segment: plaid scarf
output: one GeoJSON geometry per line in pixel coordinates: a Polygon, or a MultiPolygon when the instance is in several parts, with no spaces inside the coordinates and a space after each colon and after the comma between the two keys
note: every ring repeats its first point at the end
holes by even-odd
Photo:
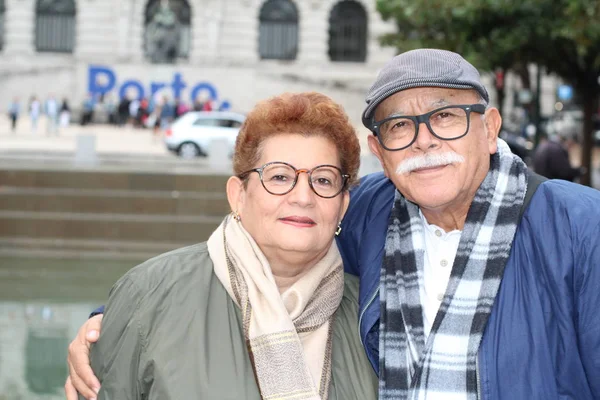
{"type": "Polygon", "coordinates": [[[208,250],[214,265],[216,275],[234,301],[241,308],[244,335],[261,397],[265,400],[327,400],[331,381],[332,341],[334,315],[342,300],[344,288],[344,278],[341,258],[335,240],[326,255],[313,266],[289,288],[280,293],[275,281],[269,262],[252,237],[244,228],[241,222],[234,222],[230,214],[208,239],[208,250]]]}
{"type": "Polygon", "coordinates": [[[379,399],[456,399],[475,400],[478,396],[477,353],[503,274],[510,252],[527,186],[526,164],[512,154],[504,141],[498,139],[498,152],[491,156],[490,170],[476,193],[468,213],[444,298],[436,316],[429,336],[425,340],[422,309],[419,289],[423,284],[424,234],[418,206],[410,202],[397,192],[389,222],[381,278],[380,363],[379,399]]]}

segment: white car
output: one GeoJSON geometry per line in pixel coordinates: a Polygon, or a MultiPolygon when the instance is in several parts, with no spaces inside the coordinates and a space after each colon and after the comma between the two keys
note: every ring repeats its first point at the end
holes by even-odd
{"type": "Polygon", "coordinates": [[[245,119],[244,115],[232,112],[188,112],[175,120],[165,132],[165,136],[164,140],[168,149],[176,153],[183,158],[190,159],[200,156],[208,156],[211,147],[217,143],[221,144],[226,143],[229,150],[229,157],[233,154],[236,138],[240,127],[245,119]]]}

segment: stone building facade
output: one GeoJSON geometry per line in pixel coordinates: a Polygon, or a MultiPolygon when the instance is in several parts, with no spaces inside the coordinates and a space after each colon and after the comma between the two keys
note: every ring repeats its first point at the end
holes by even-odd
{"type": "MultiPolygon", "coordinates": [[[[227,101],[235,111],[247,112],[257,100],[285,91],[318,90],[329,95],[342,104],[359,125],[365,93],[380,67],[395,53],[393,49],[380,47],[378,36],[393,30],[393,25],[382,21],[375,8],[375,0],[168,0],[0,0],[0,99],[3,109],[13,96],[19,96],[24,104],[33,93],[42,99],[51,94],[57,97],[67,97],[77,107],[90,91],[106,90],[113,96],[130,91],[148,95],[157,88],[172,98],[177,94],[185,100],[204,91],[218,101],[227,101]],[[184,56],[177,58],[173,64],[153,63],[145,51],[148,26],[148,7],[170,2],[174,5],[183,1],[189,12],[181,41],[185,42],[184,56]],[[294,54],[274,55],[265,50],[264,23],[265,13],[269,11],[277,18],[277,6],[295,8],[297,41],[294,54]],[[58,33],[48,29],[40,15],[49,9],[62,10],[62,18],[70,18],[71,25],[63,23],[58,33]],[[346,45],[354,40],[362,47],[362,55],[355,52],[348,57],[331,47],[346,45]],[[332,37],[335,28],[331,21],[350,18],[342,29],[351,30],[345,33],[339,30],[337,39],[332,37]],[[362,36],[344,41],[344,35],[362,36]],[[51,40],[60,41],[53,51],[51,40]],[[179,92],[175,93],[173,84],[180,87],[179,92]]],[[[276,48],[278,37],[270,39],[276,48]]]]}
{"type": "MultiPolygon", "coordinates": [[[[157,90],[171,98],[178,96],[188,102],[197,95],[213,97],[218,103],[227,102],[234,111],[247,112],[258,100],[286,91],[317,90],[330,96],[343,105],[357,127],[363,129],[360,120],[365,94],[381,66],[395,54],[395,49],[380,47],[378,37],[394,30],[393,22],[382,22],[374,0],[0,0],[0,110],[4,111],[12,98],[18,95],[24,107],[34,93],[42,100],[50,95],[68,98],[76,112],[89,93],[105,92],[113,99],[124,93],[148,96],[157,90]],[[179,52],[173,63],[156,62],[148,54],[148,30],[152,12],[166,3],[174,7],[180,19],[179,52]],[[60,30],[51,31],[49,20],[63,19],[60,30]],[[271,18],[271,27],[265,27],[265,19],[271,18]],[[280,24],[295,25],[281,30],[280,24]],[[295,42],[290,48],[290,34],[295,42]],[[265,32],[270,33],[270,39],[265,39],[265,32]]],[[[507,91],[504,113],[505,119],[518,120],[520,109],[515,101],[521,85],[516,77],[510,74],[504,78],[507,91]]],[[[545,75],[542,81],[542,115],[553,115],[559,80],[545,75]]],[[[483,78],[495,105],[492,75],[484,74],[483,78]]]]}

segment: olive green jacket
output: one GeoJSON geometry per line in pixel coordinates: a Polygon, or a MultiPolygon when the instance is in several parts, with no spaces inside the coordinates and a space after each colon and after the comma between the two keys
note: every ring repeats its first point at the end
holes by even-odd
{"type": "MultiPolygon", "coordinates": [[[[134,399],[186,400],[191,399],[260,399],[244,338],[240,312],[214,273],[213,266],[205,242],[162,255],[148,261],[131,270],[114,285],[106,307],[100,339],[91,349],[91,366],[103,385],[97,399],[129,400],[134,399]]],[[[346,275],[345,289],[341,304],[335,315],[332,355],[332,376],[329,400],[364,400],[377,399],[377,379],[368,361],[358,335],[358,282],[356,277],[346,275]]]]}

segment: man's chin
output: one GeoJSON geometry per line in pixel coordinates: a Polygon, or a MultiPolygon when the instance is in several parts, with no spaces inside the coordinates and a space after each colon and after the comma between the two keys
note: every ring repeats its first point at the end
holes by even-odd
{"type": "Polygon", "coordinates": [[[454,196],[447,190],[447,181],[445,187],[441,187],[437,188],[431,185],[425,188],[415,190],[411,190],[407,193],[403,193],[407,199],[416,204],[421,208],[433,210],[444,208],[454,200],[457,196],[454,196]]]}

